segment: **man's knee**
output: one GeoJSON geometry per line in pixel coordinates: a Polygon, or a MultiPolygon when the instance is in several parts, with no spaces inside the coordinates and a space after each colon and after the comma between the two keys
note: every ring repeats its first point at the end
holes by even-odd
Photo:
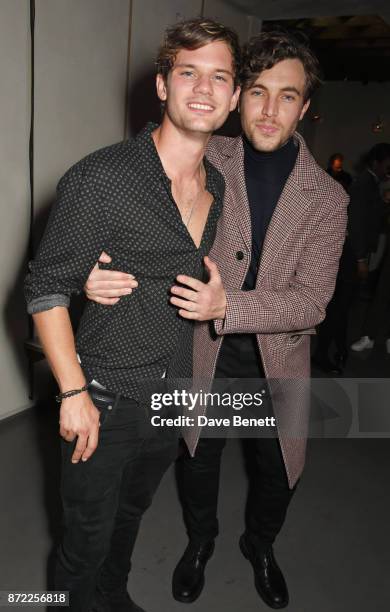
{"type": "Polygon", "coordinates": [[[81,574],[99,569],[103,563],[109,552],[112,532],[112,529],[108,530],[98,530],[93,534],[92,523],[90,533],[86,533],[72,536],[66,532],[59,552],[58,557],[62,565],[72,571],[76,571],[81,574]]]}

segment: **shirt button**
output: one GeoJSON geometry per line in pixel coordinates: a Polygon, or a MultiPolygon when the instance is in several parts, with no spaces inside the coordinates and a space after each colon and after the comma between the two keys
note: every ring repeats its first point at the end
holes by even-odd
{"type": "Polygon", "coordinates": [[[244,253],[241,251],[237,251],[236,254],[236,259],[240,261],[244,259],[244,253]]]}

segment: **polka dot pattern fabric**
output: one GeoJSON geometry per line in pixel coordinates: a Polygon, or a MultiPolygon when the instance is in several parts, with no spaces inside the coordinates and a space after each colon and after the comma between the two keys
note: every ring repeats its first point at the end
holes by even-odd
{"type": "Polygon", "coordinates": [[[134,140],[110,146],[91,154],[71,168],[59,182],[57,198],[35,260],[30,263],[30,272],[24,284],[29,313],[64,304],[64,297],[81,292],[90,272],[103,250],[110,254],[112,262],[104,267],[135,274],[139,287],[112,307],[90,302],[86,306],[77,333],[76,344],[87,378],[94,378],[106,387],[129,397],[137,398],[139,380],[160,378],[167,369],[173,354],[184,338],[187,346],[183,359],[191,360],[193,323],[179,317],[176,308],[169,303],[169,291],[179,273],[201,278],[203,273],[202,260],[212,246],[224,193],[224,181],[221,174],[204,158],[208,189],[214,199],[198,250],[182,220],[171,193],[171,184],[165,173],[151,136],[156,125],[148,124],[134,140]]]}

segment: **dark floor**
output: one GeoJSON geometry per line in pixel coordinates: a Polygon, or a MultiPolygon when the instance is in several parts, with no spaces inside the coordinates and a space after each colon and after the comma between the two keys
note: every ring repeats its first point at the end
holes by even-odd
{"type": "MultiPolygon", "coordinates": [[[[308,449],[306,469],[290,508],[286,523],[275,548],[277,557],[288,581],[291,598],[290,612],[388,612],[390,605],[388,578],[390,571],[390,490],[389,486],[390,444],[389,439],[310,439],[308,449]]],[[[205,589],[198,601],[190,605],[176,603],[169,592],[172,571],[186,543],[186,539],[172,469],[166,476],[143,522],[134,557],[134,567],[129,586],[135,600],[149,612],[191,611],[196,612],[254,612],[268,609],[256,595],[251,568],[238,550],[238,539],[243,527],[243,515],[246,485],[239,443],[231,440],[225,450],[221,483],[220,506],[221,531],[215,554],[209,564],[205,589]]],[[[0,590],[44,590],[47,578],[48,558],[60,530],[60,508],[58,496],[58,459],[57,416],[53,408],[42,405],[0,424],[0,466],[1,515],[0,528],[0,590]]],[[[351,377],[389,377],[390,358],[380,344],[374,350],[350,357],[345,375],[351,377]]]]}

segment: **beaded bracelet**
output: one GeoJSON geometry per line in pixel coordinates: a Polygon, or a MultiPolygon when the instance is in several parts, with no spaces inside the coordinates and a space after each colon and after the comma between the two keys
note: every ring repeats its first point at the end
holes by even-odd
{"type": "Polygon", "coordinates": [[[56,402],[61,403],[63,399],[74,396],[83,392],[87,390],[90,384],[86,384],[86,385],[79,389],[71,390],[61,393],[55,396],[56,402]]]}

